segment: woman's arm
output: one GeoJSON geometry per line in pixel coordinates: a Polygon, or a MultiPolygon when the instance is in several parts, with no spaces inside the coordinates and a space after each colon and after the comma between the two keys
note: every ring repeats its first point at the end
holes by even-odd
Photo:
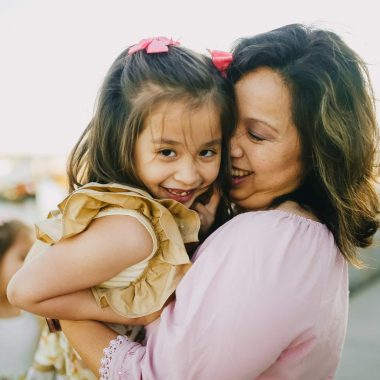
{"type": "MultiPolygon", "coordinates": [[[[144,226],[134,218],[129,216],[113,215],[96,219],[91,223],[87,230],[71,238],[66,239],[49,248],[47,252],[26,263],[15,275],[8,286],[8,296],[11,302],[16,306],[34,313],[47,316],[60,315],[70,319],[75,319],[78,313],[69,302],[45,302],[64,295],[70,295],[81,290],[87,289],[113,277],[126,268],[142,260],[151,254],[153,244],[151,236],[144,226]]],[[[90,314],[86,319],[93,318],[90,314]]],[[[85,305],[79,306],[85,309],[85,305]]],[[[65,298],[69,301],[70,297],[65,298]]]]}

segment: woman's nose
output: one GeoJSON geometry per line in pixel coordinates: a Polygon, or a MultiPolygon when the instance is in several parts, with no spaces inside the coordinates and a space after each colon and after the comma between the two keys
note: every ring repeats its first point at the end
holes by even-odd
{"type": "Polygon", "coordinates": [[[239,140],[235,133],[235,135],[231,138],[230,145],[230,151],[231,157],[236,158],[238,158],[242,156],[243,154],[243,152],[239,144],[239,140]]]}

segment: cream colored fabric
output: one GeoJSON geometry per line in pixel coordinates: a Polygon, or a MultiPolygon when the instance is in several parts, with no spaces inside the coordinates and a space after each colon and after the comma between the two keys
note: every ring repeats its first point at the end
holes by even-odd
{"type": "Polygon", "coordinates": [[[112,215],[126,215],[131,216],[135,218],[142,224],[143,224],[150,234],[153,242],[153,248],[151,254],[143,260],[136,264],[132,266],[126,268],[121,272],[117,275],[111,279],[100,284],[99,287],[104,288],[126,287],[127,286],[141,276],[145,269],[147,268],[149,260],[153,257],[156,252],[158,248],[158,240],[156,236],[153,228],[150,222],[146,217],[135,210],[124,209],[120,208],[110,208],[103,211],[99,212],[96,218],[112,215]]]}
{"type": "Polygon", "coordinates": [[[128,210],[129,215],[142,215],[138,219],[147,228],[157,245],[149,260],[139,263],[132,267],[136,277],[132,278],[127,268],[114,278],[93,288],[92,290],[98,304],[102,307],[109,306],[117,313],[127,317],[137,317],[149,314],[160,309],[175,289],[179,282],[191,265],[184,243],[197,241],[200,222],[196,212],[173,200],[155,200],[147,193],[141,190],[118,184],[105,184],[89,183],[72,193],[58,205],[58,210],[51,211],[46,220],[36,224],[36,229],[38,241],[29,254],[28,260],[45,251],[48,246],[61,240],[75,235],[85,230],[94,218],[104,215],[109,212],[120,212],[120,209],[128,210]],[[128,276],[124,278],[125,282],[121,279],[128,272],[128,276]]]}

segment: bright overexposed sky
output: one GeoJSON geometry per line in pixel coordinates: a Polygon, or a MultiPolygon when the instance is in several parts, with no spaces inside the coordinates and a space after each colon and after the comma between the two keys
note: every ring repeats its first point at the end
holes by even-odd
{"type": "Polygon", "coordinates": [[[298,22],[315,24],[335,31],[368,62],[376,96],[380,98],[380,49],[379,45],[380,27],[378,12],[375,8],[376,1],[366,0],[351,2],[344,0],[303,0],[273,1],[235,0],[231,1],[195,0],[184,1],[178,0],[151,0],[0,0],[0,154],[50,154],[67,155],[91,117],[97,92],[106,71],[112,62],[123,49],[145,37],[163,35],[177,39],[184,45],[202,52],[211,49],[228,50],[237,38],[263,32],[286,24],[298,22]]]}

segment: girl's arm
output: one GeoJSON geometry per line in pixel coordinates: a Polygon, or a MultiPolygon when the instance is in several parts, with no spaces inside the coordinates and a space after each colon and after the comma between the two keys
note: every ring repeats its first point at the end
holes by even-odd
{"type": "Polygon", "coordinates": [[[145,316],[133,318],[127,318],[113,311],[111,307],[100,308],[96,302],[94,297],[90,289],[85,289],[73,293],[56,297],[40,302],[35,305],[33,313],[49,318],[56,319],[68,319],[76,321],[90,319],[104,322],[133,325],[145,325],[160,317],[162,309],[145,316]],[[51,311],[48,313],[45,311],[51,311]]]}
{"type": "MultiPolygon", "coordinates": [[[[15,275],[11,280],[8,286],[8,297],[11,303],[18,307],[40,315],[77,319],[80,308],[84,311],[81,317],[86,317],[86,310],[90,310],[93,304],[81,303],[84,299],[85,293],[79,295],[76,302],[77,308],[68,301],[75,301],[74,293],[92,287],[113,277],[126,268],[139,262],[151,254],[153,247],[152,238],[144,226],[133,217],[121,215],[113,215],[95,219],[85,231],[73,237],[64,240],[49,248],[47,252],[26,263],[15,275]],[[47,302],[62,296],[68,296],[57,301],[47,302]]],[[[90,313],[86,319],[91,319],[95,316],[90,313]]]]}

